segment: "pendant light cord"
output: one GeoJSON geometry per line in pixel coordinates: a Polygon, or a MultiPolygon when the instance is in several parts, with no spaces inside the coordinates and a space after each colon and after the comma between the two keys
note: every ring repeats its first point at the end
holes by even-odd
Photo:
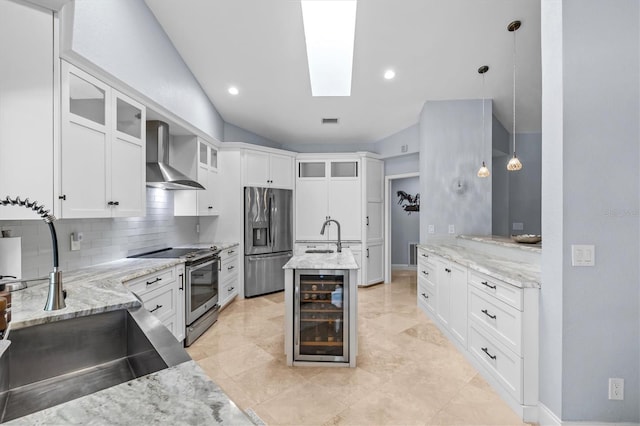
{"type": "Polygon", "coordinates": [[[513,131],[513,145],[514,157],[516,154],[516,135],[515,131],[516,127],[516,33],[517,29],[513,31],[514,40],[513,41],[513,123],[512,127],[513,131]]]}
{"type": "Polygon", "coordinates": [[[483,143],[482,144],[483,155],[484,157],[485,141],[485,75],[486,71],[485,73],[482,73],[482,123],[482,139],[483,143]]]}

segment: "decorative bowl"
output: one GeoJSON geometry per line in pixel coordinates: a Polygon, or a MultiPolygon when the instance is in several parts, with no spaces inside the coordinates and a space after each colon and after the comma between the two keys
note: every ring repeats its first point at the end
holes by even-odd
{"type": "Polygon", "coordinates": [[[516,242],[520,243],[531,244],[535,244],[540,242],[542,238],[541,239],[541,235],[527,234],[522,234],[518,235],[511,235],[511,239],[516,242]]]}

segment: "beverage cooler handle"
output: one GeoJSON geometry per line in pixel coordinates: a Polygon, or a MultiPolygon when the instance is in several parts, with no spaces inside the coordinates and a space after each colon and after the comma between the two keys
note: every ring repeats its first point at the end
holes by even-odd
{"type": "MultiPolygon", "coordinates": [[[[300,289],[299,285],[294,285],[295,289],[294,300],[294,305],[298,314],[298,319],[297,317],[298,325],[300,322],[300,305],[299,307],[300,299],[300,289]]],[[[299,332],[300,326],[298,326],[298,333],[294,333],[294,337],[295,339],[294,343],[294,347],[299,345],[299,332]]],[[[294,322],[296,321],[295,314],[294,312],[294,322]]],[[[294,328],[295,330],[295,325],[294,328]]]]}

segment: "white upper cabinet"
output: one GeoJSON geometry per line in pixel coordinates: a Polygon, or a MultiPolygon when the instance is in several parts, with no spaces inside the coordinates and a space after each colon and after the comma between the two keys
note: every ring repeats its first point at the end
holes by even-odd
{"type": "MultiPolygon", "coordinates": [[[[8,196],[37,201],[53,212],[55,207],[54,186],[54,33],[53,12],[11,1],[0,1],[0,55],[2,62],[0,69],[0,199],[8,196]]],[[[23,207],[7,206],[0,208],[0,220],[17,219],[39,219],[36,214],[23,207]]]]}
{"type": "Polygon", "coordinates": [[[61,218],[117,217],[145,216],[145,127],[146,111],[143,105],[118,92],[96,78],[66,62],[62,61],[61,110],[60,173],[61,218]]]}
{"type": "Polygon", "coordinates": [[[384,194],[384,189],[383,185],[384,181],[384,164],[381,160],[369,158],[364,158],[366,170],[366,190],[367,202],[383,202],[384,194]]]}
{"type": "Polygon", "coordinates": [[[218,149],[215,145],[195,136],[173,136],[170,148],[170,155],[171,165],[196,180],[206,188],[202,190],[182,190],[174,191],[174,215],[179,216],[218,216],[222,202],[221,198],[218,157],[218,149]]]}
{"type": "Polygon", "coordinates": [[[244,150],[244,186],[269,187],[287,189],[293,189],[293,157],[288,155],[252,150],[244,150]]]}

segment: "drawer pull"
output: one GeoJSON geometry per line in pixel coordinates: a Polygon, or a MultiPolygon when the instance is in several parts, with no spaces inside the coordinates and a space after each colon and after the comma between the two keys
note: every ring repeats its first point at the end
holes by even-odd
{"type": "Polygon", "coordinates": [[[483,352],[493,360],[496,360],[497,356],[493,355],[490,354],[487,348],[481,348],[483,352]]]}
{"type": "Polygon", "coordinates": [[[427,299],[430,297],[424,293],[421,293],[422,296],[426,299],[427,299]]]}
{"type": "Polygon", "coordinates": [[[236,251],[232,250],[228,250],[227,253],[228,254],[230,255],[234,253],[236,251]]]}
{"type": "Polygon", "coordinates": [[[451,273],[451,269],[447,268],[445,268],[445,270],[447,273],[451,273]]]}
{"type": "Polygon", "coordinates": [[[148,286],[156,283],[162,280],[162,278],[158,277],[155,280],[151,281],[147,281],[146,284],[148,286]]]}
{"type": "Polygon", "coordinates": [[[228,292],[232,292],[235,288],[236,287],[230,287],[228,290],[228,292]]]}
{"type": "Polygon", "coordinates": [[[420,255],[423,257],[428,258],[429,256],[428,255],[423,253],[423,254],[420,255]]]}
{"type": "Polygon", "coordinates": [[[489,314],[487,309],[482,310],[480,311],[485,314],[487,316],[492,319],[496,319],[497,317],[498,316],[489,314]]]}
{"type": "Polygon", "coordinates": [[[430,274],[428,272],[423,270],[422,273],[427,276],[430,274]]]}
{"type": "Polygon", "coordinates": [[[494,285],[489,285],[487,281],[483,281],[480,283],[487,287],[495,290],[497,287],[494,285]]]}
{"type": "Polygon", "coordinates": [[[155,305],[157,306],[148,312],[152,313],[163,307],[163,305],[155,305]]]}
{"type": "Polygon", "coordinates": [[[227,270],[229,271],[234,269],[236,267],[232,265],[230,266],[228,266],[227,270]]]}

